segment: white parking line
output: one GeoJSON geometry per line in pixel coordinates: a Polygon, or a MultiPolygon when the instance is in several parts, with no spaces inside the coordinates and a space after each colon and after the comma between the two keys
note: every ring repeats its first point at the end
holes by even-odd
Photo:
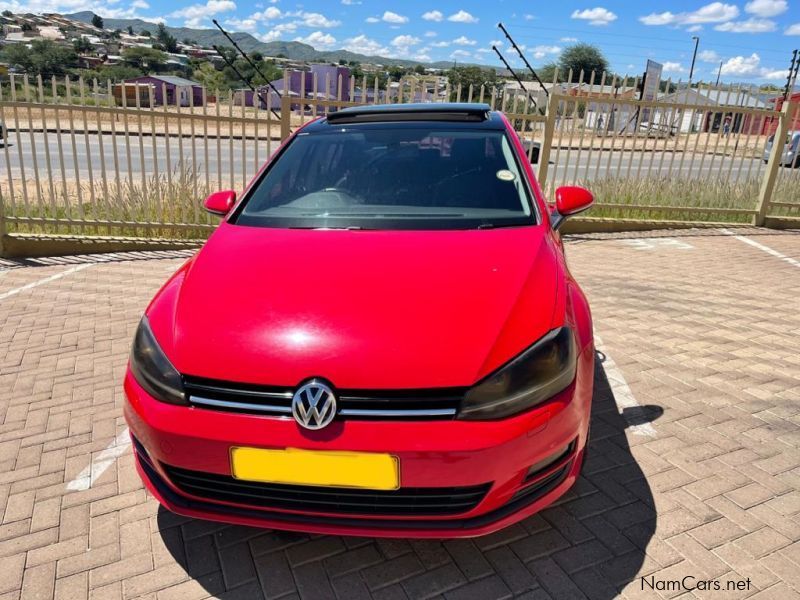
{"type": "Polygon", "coordinates": [[[59,279],[76,272],[92,266],[92,263],[87,263],[83,264],[77,265],[66,270],[47,277],[10,290],[0,294],[0,301],[4,300],[21,292],[26,290],[31,289],[50,282],[59,279]]]}
{"type": "Polygon", "coordinates": [[[84,469],[71,481],[67,485],[67,489],[75,491],[85,490],[89,489],[92,485],[116,460],[120,456],[126,452],[131,445],[131,441],[128,428],[127,427],[122,430],[110,444],[92,460],[90,464],[84,469]]]}
{"type": "MultiPolygon", "coordinates": [[[[624,376],[617,366],[614,360],[606,350],[600,338],[595,335],[595,348],[606,358],[602,363],[602,367],[604,371],[616,403],[621,412],[628,408],[640,407],[624,376]]],[[[632,434],[641,436],[656,437],[657,435],[655,428],[648,422],[637,424],[630,424],[627,428],[632,434]]]]}
{"type": "Polygon", "coordinates": [[[733,237],[745,243],[761,250],[764,252],[782,260],[793,266],[800,268],[800,261],[787,256],[767,246],[749,238],[735,233],[726,229],[721,229],[720,231],[725,234],[733,237]]]}

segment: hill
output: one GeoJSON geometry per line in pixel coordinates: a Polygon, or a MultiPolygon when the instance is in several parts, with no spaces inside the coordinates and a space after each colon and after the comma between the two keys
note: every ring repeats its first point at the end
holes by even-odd
{"type": "MultiPolygon", "coordinates": [[[[412,66],[418,64],[433,68],[444,69],[452,66],[451,61],[441,61],[429,63],[422,63],[418,61],[399,59],[377,56],[368,56],[343,49],[327,51],[319,51],[307,44],[293,41],[262,42],[249,33],[237,32],[230,35],[245,52],[259,51],[266,56],[276,56],[281,54],[293,60],[328,62],[336,62],[340,60],[393,65],[412,66]]],[[[189,39],[196,41],[199,45],[209,47],[216,45],[224,46],[229,44],[223,34],[215,29],[200,29],[166,26],[167,31],[178,40],[189,39]]],[[[104,28],[126,30],[130,25],[136,33],[145,30],[155,33],[158,24],[138,19],[124,19],[104,18],[104,28]]],[[[64,15],[68,17],[82,22],[90,23],[94,14],[91,10],[64,15]]]]}

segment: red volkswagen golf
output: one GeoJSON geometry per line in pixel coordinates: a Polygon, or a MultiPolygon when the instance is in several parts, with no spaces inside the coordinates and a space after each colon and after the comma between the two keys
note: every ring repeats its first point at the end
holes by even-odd
{"type": "Polygon", "coordinates": [[[139,474],[164,507],[181,515],[264,527],[336,534],[442,538],[487,534],[526,517],[553,502],[573,484],[579,472],[587,440],[595,358],[589,304],[567,268],[557,230],[565,217],[590,207],[592,194],[578,187],[559,188],[554,207],[546,203],[516,134],[504,116],[478,104],[426,104],[351,108],[310,123],[293,134],[255,178],[237,203],[234,191],[213,193],[205,207],[225,218],[200,252],[178,270],[152,300],[136,332],[125,382],[125,414],[131,430],[139,474]]]}

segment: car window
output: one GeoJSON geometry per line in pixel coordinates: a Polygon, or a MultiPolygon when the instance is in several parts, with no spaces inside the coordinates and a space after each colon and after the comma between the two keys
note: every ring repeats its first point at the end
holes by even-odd
{"type": "Polygon", "coordinates": [[[535,223],[529,192],[511,145],[503,131],[479,129],[472,130],[406,126],[381,128],[354,128],[331,132],[299,135],[276,160],[264,176],[254,187],[234,221],[239,224],[284,227],[346,227],[376,229],[446,228],[492,227],[535,223]]]}

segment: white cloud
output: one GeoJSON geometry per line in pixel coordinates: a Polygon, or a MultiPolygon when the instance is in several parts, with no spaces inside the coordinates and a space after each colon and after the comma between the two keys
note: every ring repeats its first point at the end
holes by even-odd
{"type": "Polygon", "coordinates": [[[552,45],[537,45],[530,49],[533,53],[534,59],[540,59],[544,58],[548,55],[557,54],[561,52],[562,48],[558,46],[552,45]]]}
{"type": "Polygon", "coordinates": [[[675,73],[681,73],[687,70],[680,64],[682,63],[676,62],[667,61],[663,63],[663,68],[664,72],[675,73]]]}
{"type": "Polygon", "coordinates": [[[436,42],[430,43],[431,47],[440,48],[449,47],[451,42],[447,41],[440,41],[436,42]]]}
{"type": "Polygon", "coordinates": [[[704,6],[697,10],[692,12],[673,13],[668,11],[660,13],[654,13],[638,18],[644,25],[690,25],[706,23],[719,23],[735,19],[739,14],[739,10],[737,6],[720,2],[714,2],[704,6]]]}
{"type": "Polygon", "coordinates": [[[756,16],[764,18],[773,17],[781,14],[788,10],[788,4],[786,0],[752,0],[745,5],[745,11],[756,16]]]}
{"type": "Polygon", "coordinates": [[[151,6],[145,1],[143,0],[134,0],[130,5],[134,8],[143,9],[147,9],[151,6]]]}
{"type": "Polygon", "coordinates": [[[750,57],[738,56],[728,59],[723,65],[721,71],[722,75],[727,75],[750,76],[758,74],[760,65],[760,58],[757,53],[753,53],[750,57]]]}
{"type": "Polygon", "coordinates": [[[341,4],[349,6],[350,5],[359,5],[363,3],[359,0],[341,0],[341,4]]]}
{"type": "Polygon", "coordinates": [[[480,20],[471,14],[463,10],[459,10],[459,11],[449,16],[447,20],[452,22],[467,23],[476,23],[480,20]]]}
{"type": "Polygon", "coordinates": [[[689,32],[697,32],[702,30],[704,26],[697,24],[687,27],[686,31],[689,32]]]}
{"type": "Polygon", "coordinates": [[[289,22],[276,25],[273,29],[263,34],[256,34],[256,37],[263,42],[277,41],[287,37],[287,34],[291,34],[295,32],[297,28],[297,24],[293,22],[289,22]]]}
{"type": "Polygon", "coordinates": [[[279,8],[273,7],[269,7],[261,12],[254,13],[248,18],[260,21],[265,21],[274,20],[282,17],[282,13],[279,8]]]}
{"type": "Polygon", "coordinates": [[[524,17],[524,19],[528,21],[535,20],[535,15],[531,14],[525,14],[524,17]]]}
{"type": "Polygon", "coordinates": [[[762,66],[760,56],[756,53],[752,53],[749,57],[741,56],[732,57],[722,64],[721,75],[730,75],[738,77],[756,77],[773,80],[780,79],[785,79],[787,75],[787,70],[775,69],[762,66]]]}
{"type": "Polygon", "coordinates": [[[341,25],[341,21],[330,19],[321,13],[309,12],[301,12],[295,13],[290,13],[290,16],[296,16],[300,18],[300,24],[307,27],[314,28],[332,28],[341,25]]]}
{"type": "Polygon", "coordinates": [[[444,17],[443,13],[437,10],[425,12],[422,16],[423,20],[430,21],[438,22],[442,21],[444,17]]]}
{"type": "Polygon", "coordinates": [[[107,18],[140,18],[149,22],[164,22],[163,17],[143,17],[136,13],[139,6],[120,7],[120,0],[22,0],[0,0],[0,10],[9,10],[14,13],[68,13],[91,10],[107,18]]]}
{"type": "Polygon", "coordinates": [[[437,37],[437,32],[433,31],[426,31],[424,34],[425,37],[430,38],[437,37]]]}
{"type": "Polygon", "coordinates": [[[237,31],[254,32],[258,26],[258,22],[254,19],[250,18],[241,19],[233,17],[225,20],[225,24],[237,31]]]}
{"type": "Polygon", "coordinates": [[[305,37],[297,37],[294,41],[305,43],[310,45],[319,50],[326,50],[333,49],[336,43],[336,38],[330,34],[320,31],[316,31],[305,37]]]}
{"type": "Polygon", "coordinates": [[[491,46],[495,46],[499,49],[501,49],[503,46],[504,45],[502,40],[492,40],[490,43],[491,46]]]}
{"type": "Polygon", "coordinates": [[[382,17],[382,19],[384,22],[396,24],[403,24],[408,23],[409,20],[407,16],[400,15],[391,11],[385,11],[382,17]]]}
{"type": "Polygon", "coordinates": [[[381,22],[380,21],[380,19],[376,17],[372,16],[365,18],[365,20],[366,22],[372,24],[381,22]]]}
{"type": "Polygon", "coordinates": [[[698,57],[701,61],[705,62],[714,63],[719,62],[720,58],[716,51],[710,50],[704,50],[698,53],[698,57]]]}
{"type": "Polygon", "coordinates": [[[459,58],[467,58],[471,56],[470,52],[463,50],[456,50],[449,56],[452,58],[458,59],[459,58]]]}
{"type": "Polygon", "coordinates": [[[578,38],[572,37],[561,37],[559,41],[566,43],[570,43],[579,42],[578,38]]]}
{"type": "Polygon", "coordinates": [[[784,35],[800,35],[800,23],[796,23],[792,25],[791,25],[784,31],[784,35]]]}
{"type": "Polygon", "coordinates": [[[382,55],[386,56],[392,53],[390,49],[382,45],[378,42],[362,34],[358,36],[344,40],[342,43],[342,47],[346,50],[367,55],[382,55]]]}
{"type": "Polygon", "coordinates": [[[453,40],[453,44],[463,46],[472,46],[477,45],[477,41],[470,39],[465,36],[461,36],[453,40]]]}
{"type": "Polygon", "coordinates": [[[729,21],[715,26],[714,29],[718,31],[738,33],[762,33],[774,31],[777,27],[774,21],[767,19],[761,19],[751,18],[744,21],[729,21]]]}
{"type": "Polygon", "coordinates": [[[406,47],[418,44],[420,43],[421,39],[410,35],[398,35],[390,42],[392,46],[399,47],[406,47]]]}
{"type": "Polygon", "coordinates": [[[607,25],[617,19],[617,15],[602,6],[590,9],[578,10],[573,11],[571,18],[575,19],[588,21],[590,25],[601,26],[607,25]]]}
{"type": "Polygon", "coordinates": [[[185,18],[185,26],[196,28],[200,26],[203,20],[224,12],[231,11],[236,9],[236,4],[231,0],[207,0],[206,4],[198,4],[190,5],[169,14],[168,17],[173,18],[185,18]]]}

